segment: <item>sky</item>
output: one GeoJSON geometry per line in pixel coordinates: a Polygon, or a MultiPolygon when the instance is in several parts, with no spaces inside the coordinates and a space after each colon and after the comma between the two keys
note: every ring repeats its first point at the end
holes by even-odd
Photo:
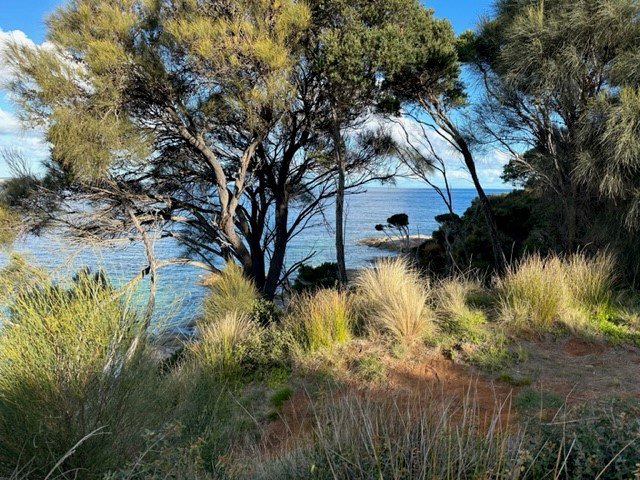
{"type": "MultiPolygon", "coordinates": [[[[45,40],[46,28],[44,20],[49,13],[62,4],[64,0],[0,0],[0,84],[11,76],[6,64],[1,57],[3,44],[11,39],[40,44],[45,40]]],[[[48,147],[42,139],[42,132],[24,129],[17,118],[15,110],[8,97],[7,93],[0,88],[0,149],[10,148],[21,151],[26,157],[37,163],[45,159],[48,153],[48,147]]],[[[456,33],[475,28],[482,17],[490,15],[493,0],[428,0],[425,4],[433,9],[436,17],[449,19],[456,33]]],[[[478,170],[482,181],[486,188],[502,188],[503,184],[499,178],[505,158],[498,153],[486,152],[479,160],[478,170]]],[[[458,159],[452,159],[452,184],[456,187],[468,187],[472,186],[458,159]]],[[[415,187],[423,186],[420,182],[411,180],[399,180],[398,186],[415,187]]],[[[7,167],[0,159],[0,178],[9,176],[7,167]]]]}

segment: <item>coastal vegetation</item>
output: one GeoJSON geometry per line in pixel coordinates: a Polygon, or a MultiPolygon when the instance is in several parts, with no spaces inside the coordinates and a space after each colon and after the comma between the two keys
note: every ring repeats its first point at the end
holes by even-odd
{"type": "MultiPolygon", "coordinates": [[[[8,478],[269,478],[476,477],[539,478],[571,471],[569,478],[630,478],[637,473],[638,444],[637,402],[632,391],[613,387],[614,378],[601,378],[606,384],[590,392],[586,404],[559,362],[551,373],[567,382],[545,385],[539,372],[524,378],[522,371],[538,366],[530,357],[543,345],[553,351],[576,342],[599,351],[624,347],[634,363],[640,360],[632,345],[640,344],[640,306],[631,307],[614,287],[615,271],[610,255],[594,259],[578,256],[528,259],[487,285],[470,275],[439,281],[421,277],[404,259],[380,260],[373,269],[365,269],[347,291],[326,288],[292,297],[275,321],[264,323],[257,309],[247,310],[246,305],[255,301],[254,289],[211,289],[198,322],[199,336],[169,355],[158,356],[158,336],[142,332],[143,317],[125,293],[113,287],[103,275],[84,271],[67,280],[56,281],[17,257],[1,273],[4,290],[0,355],[0,466],[8,478]],[[210,310],[221,298],[229,302],[230,310],[210,310]],[[455,359],[455,363],[435,364],[444,355],[455,359]]],[[[242,283],[242,271],[230,264],[219,276],[217,286],[242,283]]]]}
{"type": "Polygon", "coordinates": [[[1,56],[12,71],[7,85],[25,123],[41,129],[50,145],[50,159],[33,172],[16,151],[3,152],[15,175],[0,186],[0,244],[9,254],[0,274],[0,478],[27,479],[434,479],[623,479],[640,478],[640,238],[640,69],[640,5],[634,0],[500,0],[476,30],[456,35],[450,23],[416,0],[69,0],[48,16],[46,44],[8,43],[1,56]],[[372,182],[390,182],[407,170],[434,189],[445,205],[430,239],[410,234],[409,216],[399,212],[375,227],[400,251],[354,271],[345,255],[345,197],[372,182]],[[132,241],[142,246],[146,265],[132,278],[117,278],[97,269],[47,271],[10,251],[15,239],[48,231],[83,245],[106,247],[132,241]],[[161,268],[180,264],[201,268],[205,298],[184,325],[159,317],[155,302],[161,268]],[[288,263],[289,242],[323,215],[332,206],[336,261],[310,266],[311,257],[288,263]],[[519,188],[503,195],[486,195],[478,170],[488,151],[505,160],[503,179],[519,188]],[[449,174],[451,161],[460,160],[478,196],[464,213],[454,211],[449,174]],[[175,257],[157,256],[155,244],[168,238],[181,248],[175,257]]]}

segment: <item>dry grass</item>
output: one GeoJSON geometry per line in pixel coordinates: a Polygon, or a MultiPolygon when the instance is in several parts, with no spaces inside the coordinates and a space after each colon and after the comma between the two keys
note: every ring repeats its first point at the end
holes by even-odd
{"type": "Polygon", "coordinates": [[[603,254],[590,258],[582,254],[575,254],[565,258],[554,256],[544,258],[536,254],[528,257],[512,268],[501,278],[497,280],[497,287],[500,297],[500,316],[502,320],[518,328],[538,332],[548,331],[555,323],[560,322],[573,329],[583,329],[593,313],[611,300],[611,294],[615,277],[614,262],[610,255],[603,254]]]}
{"type": "Polygon", "coordinates": [[[519,456],[523,447],[521,433],[502,423],[503,414],[498,409],[489,420],[483,417],[472,395],[457,402],[451,402],[437,393],[424,393],[407,396],[389,395],[363,395],[353,392],[330,397],[326,403],[313,402],[310,407],[313,411],[313,423],[311,435],[291,439],[288,449],[277,455],[259,459],[252,478],[271,479],[325,479],[348,478],[352,479],[413,478],[516,478],[519,456]]]}
{"type": "Polygon", "coordinates": [[[351,311],[351,303],[346,293],[331,289],[322,289],[312,293],[302,294],[294,298],[291,303],[290,311],[285,320],[285,328],[290,331],[305,351],[316,351],[320,349],[331,347],[336,344],[342,343],[349,339],[351,335],[352,316],[351,311]]]}
{"type": "Polygon", "coordinates": [[[410,343],[434,332],[434,314],[427,304],[430,290],[428,282],[420,278],[419,274],[402,258],[378,260],[374,268],[363,271],[356,281],[358,302],[367,327],[372,330],[389,334],[401,342],[410,343]]]}

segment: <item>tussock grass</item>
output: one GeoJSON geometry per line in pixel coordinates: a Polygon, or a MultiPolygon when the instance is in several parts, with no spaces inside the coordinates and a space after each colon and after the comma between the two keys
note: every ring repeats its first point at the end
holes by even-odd
{"type": "MultiPolygon", "coordinates": [[[[140,332],[141,320],[129,307],[127,302],[114,296],[114,291],[103,276],[80,272],[73,281],[65,284],[55,284],[49,279],[30,282],[23,288],[16,287],[5,301],[9,307],[0,311],[0,468],[15,469],[16,463],[25,467],[29,478],[41,478],[49,473],[57,478],[65,478],[63,473],[80,467],[86,479],[110,467],[115,467],[139,446],[141,431],[156,424],[158,411],[155,399],[155,372],[145,359],[142,345],[134,351],[140,332]]],[[[4,274],[15,272],[10,267],[4,274]]]]}
{"type": "Polygon", "coordinates": [[[209,289],[209,293],[205,298],[202,309],[202,321],[209,321],[214,322],[225,317],[226,313],[234,312],[238,314],[251,315],[260,296],[255,286],[251,280],[245,277],[241,267],[229,261],[224,268],[221,273],[213,274],[207,277],[203,284],[209,289]]]}
{"type": "Polygon", "coordinates": [[[427,304],[430,288],[428,282],[420,278],[419,274],[409,265],[407,261],[400,258],[379,260],[374,268],[363,271],[356,281],[356,285],[358,293],[358,302],[367,327],[372,330],[389,334],[397,340],[406,343],[410,343],[432,333],[435,329],[433,312],[427,304]]]}
{"type": "Polygon", "coordinates": [[[290,307],[290,311],[285,320],[285,327],[293,336],[305,351],[315,351],[333,346],[344,342],[350,338],[352,320],[351,303],[346,293],[331,289],[322,289],[312,293],[305,293],[293,298],[290,307]]]}
{"type": "Polygon", "coordinates": [[[557,257],[544,258],[539,255],[535,254],[526,258],[508,270],[503,277],[498,280],[498,289],[500,293],[500,315],[502,320],[518,328],[540,331],[548,331],[555,321],[559,320],[566,307],[567,298],[565,273],[561,260],[557,257]]]}
{"type": "Polygon", "coordinates": [[[565,258],[554,256],[544,258],[536,254],[528,257],[512,268],[496,283],[500,297],[499,307],[501,319],[517,328],[539,332],[549,331],[556,323],[561,323],[573,330],[584,330],[592,321],[592,316],[599,310],[606,307],[611,300],[612,290],[615,279],[614,261],[610,255],[603,254],[590,258],[582,254],[575,254],[565,258]]]}
{"type": "Polygon", "coordinates": [[[261,331],[258,325],[251,317],[234,311],[226,314],[214,322],[206,322],[200,325],[200,341],[189,347],[191,356],[198,366],[210,373],[214,372],[222,377],[231,378],[239,371],[251,342],[258,342],[261,331]]]}
{"type": "Polygon", "coordinates": [[[469,299],[475,294],[482,291],[480,281],[469,276],[462,276],[443,280],[435,287],[436,307],[435,311],[437,324],[440,330],[444,335],[451,336],[460,339],[474,340],[481,336],[480,328],[486,321],[486,315],[482,310],[471,307],[469,299]]]}

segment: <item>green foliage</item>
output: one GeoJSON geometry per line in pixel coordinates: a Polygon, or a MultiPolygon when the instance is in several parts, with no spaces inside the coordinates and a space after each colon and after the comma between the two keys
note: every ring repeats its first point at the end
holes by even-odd
{"type": "Polygon", "coordinates": [[[547,391],[531,388],[526,388],[517,394],[514,400],[514,406],[519,410],[525,412],[534,412],[535,410],[558,409],[563,405],[563,399],[557,395],[547,391]]]}
{"type": "MultiPolygon", "coordinates": [[[[109,468],[116,467],[140,446],[140,432],[158,420],[158,407],[155,396],[155,371],[145,359],[142,344],[136,349],[141,323],[134,311],[118,297],[102,276],[80,272],[71,283],[54,284],[49,278],[30,278],[28,283],[15,287],[6,309],[0,310],[0,464],[5,473],[17,467],[25,467],[34,478],[46,476],[50,472],[58,477],[79,467],[87,477],[97,476],[109,468]],[[72,454],[54,469],[55,463],[64,458],[69,450],[72,454]],[[83,442],[72,452],[72,447],[84,438],[83,442]]],[[[2,276],[15,272],[15,268],[8,268],[2,276]]]]}
{"type": "Polygon", "coordinates": [[[515,364],[522,362],[525,358],[525,353],[523,350],[513,346],[513,342],[507,338],[505,334],[501,332],[495,332],[491,335],[487,335],[479,341],[474,344],[467,347],[468,351],[465,352],[470,362],[486,372],[502,372],[508,370],[515,364]]]}
{"type": "MultiPolygon", "coordinates": [[[[561,243],[560,226],[555,223],[557,218],[557,207],[543,198],[526,191],[515,191],[502,195],[493,195],[489,197],[499,235],[503,244],[509,246],[509,256],[512,261],[516,261],[528,253],[538,252],[543,254],[553,251],[561,243]]],[[[440,217],[440,228],[433,233],[433,240],[420,248],[418,255],[422,266],[437,274],[447,273],[447,240],[451,246],[451,253],[457,265],[468,267],[482,271],[489,271],[493,266],[493,254],[484,216],[480,202],[476,199],[461,217],[452,219],[440,217]]]]}
{"type": "Polygon", "coordinates": [[[298,271],[298,275],[294,283],[293,288],[296,292],[302,292],[319,288],[332,288],[336,286],[338,281],[337,263],[325,262],[320,265],[315,267],[307,265],[302,265],[298,271]]]}
{"type": "MultiPolygon", "coordinates": [[[[259,298],[259,294],[252,281],[245,277],[241,267],[233,263],[228,263],[221,273],[209,276],[205,282],[205,286],[209,289],[209,293],[203,301],[203,322],[214,322],[225,317],[229,313],[251,316],[254,312],[259,298]]],[[[263,310],[267,305],[258,305],[257,308],[263,310]]]]}
{"type": "Polygon", "coordinates": [[[16,215],[5,205],[0,202],[0,247],[10,245],[15,240],[18,227],[16,215]]]}
{"type": "Polygon", "coordinates": [[[364,356],[357,361],[356,370],[357,374],[366,381],[371,382],[378,382],[383,380],[387,374],[387,368],[377,354],[372,353],[364,356]]]}
{"type": "Polygon", "coordinates": [[[336,344],[345,342],[351,337],[352,319],[351,306],[350,301],[345,293],[330,289],[323,289],[312,293],[302,294],[292,300],[291,309],[285,320],[285,329],[290,331],[300,346],[306,351],[313,351],[332,347],[336,344]]]}
{"type": "Polygon", "coordinates": [[[277,391],[270,397],[270,401],[272,406],[277,409],[281,409],[285,402],[291,397],[293,392],[290,387],[284,387],[277,391]]]}
{"type": "Polygon", "coordinates": [[[558,471],[558,458],[562,459],[564,470],[570,478],[599,478],[605,480],[635,478],[638,473],[638,458],[640,458],[640,405],[637,400],[614,400],[605,406],[588,404],[573,412],[562,415],[558,421],[541,424],[530,438],[537,441],[530,447],[533,451],[539,452],[531,463],[531,478],[539,478],[549,472],[558,471]]]}
{"type": "Polygon", "coordinates": [[[436,291],[437,304],[436,309],[436,319],[440,332],[448,336],[461,340],[471,341],[479,339],[483,334],[481,327],[487,320],[484,312],[469,305],[472,294],[483,290],[479,281],[470,277],[460,277],[444,280],[437,286],[436,291]]]}

